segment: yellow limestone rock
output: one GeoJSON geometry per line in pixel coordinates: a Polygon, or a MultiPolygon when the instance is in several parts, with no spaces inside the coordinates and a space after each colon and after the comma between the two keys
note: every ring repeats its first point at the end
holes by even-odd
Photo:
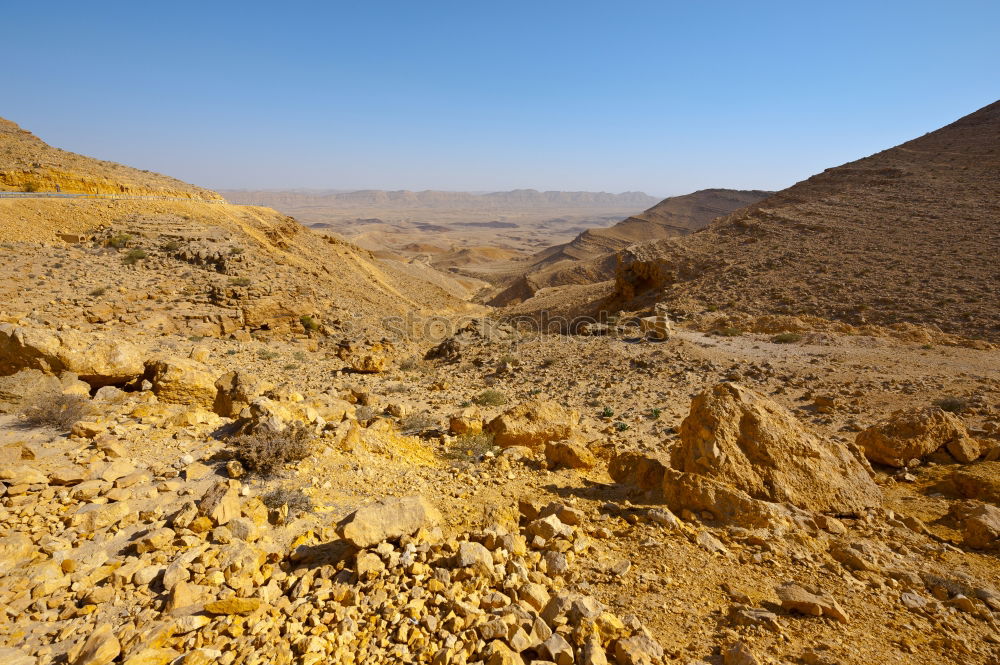
{"type": "Polygon", "coordinates": [[[106,623],[100,625],[90,634],[76,658],[72,660],[72,665],[109,665],[117,658],[121,651],[121,646],[113,631],[111,624],[106,623]]]}
{"type": "Polygon", "coordinates": [[[235,598],[231,598],[210,602],[205,605],[205,611],[211,614],[240,615],[244,615],[252,613],[260,608],[262,601],[258,598],[235,598]]]}
{"type": "Polygon", "coordinates": [[[571,438],[575,431],[579,421],[579,412],[565,408],[554,402],[541,400],[526,403],[516,406],[497,417],[487,425],[486,430],[494,435],[494,443],[501,447],[523,446],[533,448],[541,447],[547,442],[571,438]]]}

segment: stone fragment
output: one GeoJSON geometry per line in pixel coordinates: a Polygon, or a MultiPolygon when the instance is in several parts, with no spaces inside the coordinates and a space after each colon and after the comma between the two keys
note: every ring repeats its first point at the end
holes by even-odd
{"type": "Polygon", "coordinates": [[[740,640],[727,647],[723,652],[723,665],[760,665],[760,661],[756,657],[750,650],[746,643],[740,640]]]}
{"type": "Polygon", "coordinates": [[[831,598],[819,596],[807,591],[795,583],[789,582],[779,586],[776,590],[783,609],[813,616],[825,616],[842,623],[847,623],[849,618],[846,612],[842,610],[836,601],[831,598]]]}
{"type": "Polygon", "coordinates": [[[231,520],[241,515],[241,509],[238,491],[230,485],[230,481],[219,481],[208,490],[199,502],[198,509],[200,514],[210,519],[215,526],[227,524],[231,520]]]}
{"type": "Polygon", "coordinates": [[[72,665],[109,665],[121,654],[121,646],[110,623],[103,623],[90,633],[78,655],[72,660],[72,665]]]}
{"type": "Polygon", "coordinates": [[[551,467],[563,467],[580,470],[588,470],[596,466],[597,460],[593,453],[589,450],[583,442],[566,440],[562,441],[549,442],[545,443],[545,456],[551,467]]]}
{"type": "Polygon", "coordinates": [[[661,646],[645,635],[640,634],[627,638],[618,640],[615,644],[615,662],[619,665],[654,665],[663,659],[663,650],[661,646]]]}
{"type": "Polygon", "coordinates": [[[0,575],[4,574],[18,566],[22,566],[30,561],[35,550],[34,544],[28,535],[23,533],[11,533],[0,538],[0,575]]]}
{"type": "Polygon", "coordinates": [[[975,549],[1000,549],[1000,508],[987,504],[979,504],[971,509],[966,516],[962,524],[963,534],[963,543],[968,547],[975,549]]]}
{"type": "Polygon", "coordinates": [[[38,469],[28,465],[11,465],[0,468],[0,479],[11,485],[15,485],[48,484],[48,477],[38,469]]]}
{"type": "Polygon", "coordinates": [[[464,568],[473,566],[480,564],[488,568],[493,566],[493,558],[489,551],[481,543],[466,541],[462,541],[459,546],[458,551],[455,555],[454,560],[455,567],[464,568]]]}
{"type": "Polygon", "coordinates": [[[209,602],[205,606],[205,611],[211,614],[232,615],[243,615],[250,614],[258,610],[261,606],[261,602],[260,598],[238,598],[237,597],[209,602]]]}
{"type": "Polygon", "coordinates": [[[143,374],[143,353],[139,347],[119,339],[107,339],[74,331],[55,331],[14,325],[0,321],[0,375],[11,374],[21,368],[32,368],[55,374],[66,372],[76,373],[79,379],[95,387],[124,384],[143,374]]]}
{"type": "Polygon", "coordinates": [[[375,503],[360,508],[346,517],[338,525],[338,531],[343,538],[358,548],[367,548],[387,540],[394,540],[414,533],[423,528],[432,528],[441,521],[441,513],[421,496],[408,496],[400,498],[387,498],[375,503]]]}
{"type": "Polygon", "coordinates": [[[264,381],[255,375],[243,370],[238,370],[224,374],[215,382],[216,394],[212,409],[219,415],[226,417],[235,417],[252,402],[266,392],[274,388],[273,384],[264,381]]]}
{"type": "Polygon", "coordinates": [[[0,647],[0,661],[5,665],[36,665],[37,661],[37,657],[29,655],[18,649],[9,647],[0,647]]]}

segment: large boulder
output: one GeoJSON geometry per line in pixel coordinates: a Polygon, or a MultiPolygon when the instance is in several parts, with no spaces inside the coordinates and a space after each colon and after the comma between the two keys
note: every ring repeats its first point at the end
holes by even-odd
{"type": "Polygon", "coordinates": [[[570,410],[550,401],[533,401],[513,407],[491,421],[485,429],[494,436],[494,443],[503,448],[522,446],[533,448],[544,446],[547,442],[568,439],[575,433],[579,420],[579,413],[575,410],[570,410]]]}
{"type": "Polygon", "coordinates": [[[163,402],[205,407],[210,409],[214,405],[218,392],[215,375],[206,365],[188,358],[161,358],[148,362],[146,368],[146,376],[152,383],[154,393],[163,402]]]}
{"type": "Polygon", "coordinates": [[[226,373],[215,381],[216,394],[213,409],[218,415],[226,417],[235,417],[255,399],[275,387],[274,385],[261,379],[255,375],[244,370],[239,370],[226,373]]]}
{"type": "Polygon", "coordinates": [[[979,445],[968,433],[961,421],[954,415],[937,407],[928,407],[919,409],[898,411],[879,423],[859,433],[855,441],[870,461],[894,467],[904,467],[913,459],[922,459],[944,446],[958,461],[973,462],[979,455],[979,445]]]}
{"type": "Polygon", "coordinates": [[[52,374],[71,372],[93,387],[125,384],[142,375],[144,370],[143,354],[138,346],[119,339],[107,339],[74,331],[54,331],[0,323],[0,375],[9,375],[23,369],[36,369],[52,374]]]}
{"type": "Polygon", "coordinates": [[[882,499],[881,492],[872,479],[870,469],[858,451],[836,443],[823,440],[806,430],[787,410],[760,394],[733,383],[721,383],[703,392],[693,400],[690,412],[681,425],[680,434],[681,441],[672,454],[672,468],[682,472],[703,476],[733,488],[757,500],[791,504],[802,509],[847,513],[879,505],[882,499]]]}
{"type": "Polygon", "coordinates": [[[398,539],[412,534],[423,528],[431,528],[440,523],[442,517],[439,511],[422,497],[414,495],[400,498],[392,497],[360,508],[349,515],[338,524],[338,531],[345,540],[360,549],[370,547],[384,541],[398,539]]]}

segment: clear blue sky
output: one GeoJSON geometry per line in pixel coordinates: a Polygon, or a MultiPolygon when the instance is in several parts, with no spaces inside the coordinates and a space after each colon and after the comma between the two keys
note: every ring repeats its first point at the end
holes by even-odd
{"type": "Polygon", "coordinates": [[[709,186],[780,189],[823,169],[878,151],[946,124],[1000,97],[1000,1],[741,2],[435,1],[378,2],[133,2],[6,2],[1,14],[5,67],[0,83],[0,113],[59,147],[156,171],[215,188],[289,187],[490,190],[524,187],[678,194],[709,186]]]}

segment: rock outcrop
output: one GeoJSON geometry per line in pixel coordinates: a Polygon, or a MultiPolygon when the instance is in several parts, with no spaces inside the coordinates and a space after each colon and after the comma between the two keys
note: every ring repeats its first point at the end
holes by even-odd
{"type": "Polygon", "coordinates": [[[37,369],[54,374],[65,372],[75,373],[82,380],[94,387],[125,384],[142,375],[144,370],[143,355],[139,347],[126,341],[106,339],[73,331],[54,331],[4,323],[0,323],[0,375],[12,374],[23,369],[37,369]]]}

